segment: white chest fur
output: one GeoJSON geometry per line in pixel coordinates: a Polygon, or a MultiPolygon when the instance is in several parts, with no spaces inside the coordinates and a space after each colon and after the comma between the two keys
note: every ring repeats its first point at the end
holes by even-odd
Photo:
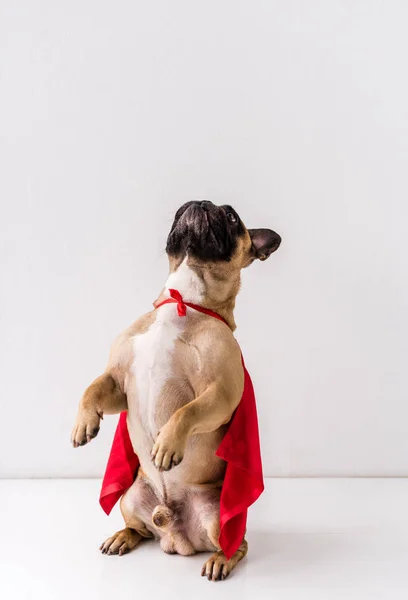
{"type": "Polygon", "coordinates": [[[202,281],[192,269],[187,265],[188,258],[186,257],[175,272],[170,274],[166,283],[166,288],[167,290],[171,288],[176,289],[180,292],[184,300],[197,304],[200,304],[204,295],[204,285],[202,281]]]}
{"type": "Polygon", "coordinates": [[[171,375],[175,342],[183,328],[183,320],[178,316],[175,305],[169,304],[158,309],[156,320],[145,333],[134,337],[133,344],[134,357],[133,368],[135,379],[139,411],[139,415],[143,429],[155,438],[158,433],[155,416],[157,399],[164,385],[171,375]]]}
{"type": "MultiPolygon", "coordinates": [[[[139,416],[143,428],[154,440],[158,432],[156,421],[156,404],[165,383],[172,375],[174,356],[175,343],[185,327],[185,318],[178,316],[176,304],[166,304],[157,309],[156,319],[145,333],[136,335],[133,340],[133,350],[134,358],[132,366],[136,387],[139,416]]],[[[199,304],[203,296],[203,284],[194,272],[187,264],[187,257],[175,272],[170,275],[166,284],[167,296],[169,288],[177,289],[185,300],[199,304]]]]}

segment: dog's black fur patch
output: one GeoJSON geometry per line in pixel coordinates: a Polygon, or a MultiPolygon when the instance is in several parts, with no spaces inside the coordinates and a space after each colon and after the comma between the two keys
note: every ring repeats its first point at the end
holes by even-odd
{"type": "Polygon", "coordinates": [[[232,207],[227,205],[217,206],[207,201],[192,201],[184,204],[177,212],[167,241],[166,252],[173,256],[183,256],[187,254],[203,261],[230,261],[236,248],[239,237],[243,235],[245,231],[244,227],[237,213],[232,207]]]}

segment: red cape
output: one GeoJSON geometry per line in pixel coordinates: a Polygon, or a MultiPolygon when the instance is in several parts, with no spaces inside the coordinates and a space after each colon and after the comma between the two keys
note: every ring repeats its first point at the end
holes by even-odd
{"type": "MultiPolygon", "coordinates": [[[[250,376],[242,360],[244,371],[244,388],[241,400],[231,420],[227,431],[215,455],[227,462],[226,472],[221,491],[220,506],[220,534],[219,541],[221,548],[228,559],[237,551],[245,534],[248,507],[258,499],[264,488],[257,415],[254,391],[250,376]]],[[[127,427],[127,413],[123,412],[120,416],[103,480],[99,503],[108,515],[118,500],[133,483],[137,473],[139,461],[133,450],[127,427]]],[[[191,307],[221,318],[210,311],[194,306],[191,307]]]]}

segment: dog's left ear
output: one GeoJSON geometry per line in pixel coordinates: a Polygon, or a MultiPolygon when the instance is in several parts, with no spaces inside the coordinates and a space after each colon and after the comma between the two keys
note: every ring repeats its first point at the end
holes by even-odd
{"type": "Polygon", "coordinates": [[[273,252],[277,250],[281,242],[281,237],[275,232],[269,229],[264,229],[247,229],[252,242],[252,250],[254,254],[254,258],[258,258],[262,261],[266,260],[273,252]]]}

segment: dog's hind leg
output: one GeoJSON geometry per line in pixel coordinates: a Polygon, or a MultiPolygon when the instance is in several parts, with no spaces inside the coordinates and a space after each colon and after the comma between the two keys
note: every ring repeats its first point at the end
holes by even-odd
{"type": "Polygon", "coordinates": [[[150,539],[154,537],[153,532],[146,527],[145,520],[148,520],[155,504],[157,503],[157,499],[151,487],[147,484],[140,468],[137,477],[133,484],[122,497],[120,506],[126,527],[107,539],[100,547],[101,552],[108,555],[115,554],[122,555],[132,550],[144,539],[150,539]]]}
{"type": "Polygon", "coordinates": [[[230,559],[227,559],[219,544],[219,532],[220,534],[219,518],[207,526],[207,535],[214,545],[220,549],[210,557],[203,566],[202,569],[201,575],[206,577],[211,581],[215,581],[224,580],[231,572],[235,568],[239,561],[245,557],[248,551],[248,544],[244,537],[238,549],[230,559]]]}
{"type": "Polygon", "coordinates": [[[248,543],[244,538],[240,546],[233,556],[228,560],[225,555],[221,550],[213,554],[206,562],[203,566],[201,574],[202,576],[206,576],[210,581],[217,581],[225,579],[231,572],[242,558],[244,558],[248,550],[248,543]]]}
{"type": "Polygon", "coordinates": [[[103,543],[100,547],[101,552],[108,555],[117,554],[122,555],[129,552],[137,546],[144,537],[134,529],[127,527],[126,528],[117,532],[103,543]]]}
{"type": "Polygon", "coordinates": [[[206,562],[203,566],[201,574],[212,581],[217,581],[225,579],[247,553],[248,549],[247,541],[243,539],[238,549],[232,557],[228,560],[225,555],[220,546],[219,540],[220,530],[220,510],[219,506],[220,496],[220,490],[218,488],[196,491],[191,495],[189,504],[191,512],[191,516],[189,521],[188,534],[193,543],[196,550],[205,551],[216,551],[206,562]]]}

